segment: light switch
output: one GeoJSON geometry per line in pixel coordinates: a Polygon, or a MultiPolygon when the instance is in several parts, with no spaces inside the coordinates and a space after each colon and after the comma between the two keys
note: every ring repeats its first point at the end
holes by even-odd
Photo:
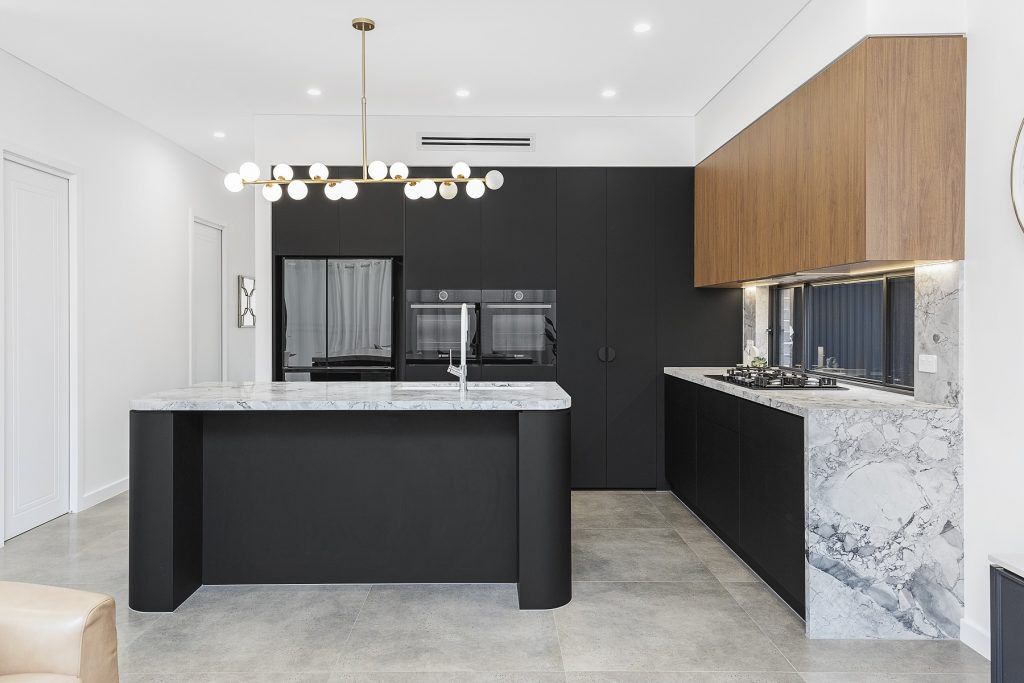
{"type": "Polygon", "coordinates": [[[925,373],[937,373],[937,355],[920,354],[919,357],[919,371],[925,373]]]}

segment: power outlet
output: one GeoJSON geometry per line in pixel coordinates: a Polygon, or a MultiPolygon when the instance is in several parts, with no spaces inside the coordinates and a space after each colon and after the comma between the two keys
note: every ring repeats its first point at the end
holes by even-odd
{"type": "Polygon", "coordinates": [[[920,354],[919,357],[919,364],[918,368],[921,373],[937,373],[937,355],[920,354]]]}

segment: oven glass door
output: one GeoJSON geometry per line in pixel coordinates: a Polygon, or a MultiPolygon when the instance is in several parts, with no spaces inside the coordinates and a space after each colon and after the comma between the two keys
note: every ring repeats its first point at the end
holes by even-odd
{"type": "Polygon", "coordinates": [[[555,319],[555,305],[544,303],[484,303],[484,309],[483,359],[485,363],[499,364],[554,365],[557,353],[555,319]]]}
{"type": "MultiPolygon", "coordinates": [[[[406,357],[408,362],[447,363],[451,352],[453,362],[458,363],[460,350],[461,304],[414,303],[409,305],[407,322],[409,342],[406,357]]],[[[479,354],[478,322],[479,318],[478,303],[468,304],[470,343],[467,349],[467,356],[475,360],[479,354]]]]}

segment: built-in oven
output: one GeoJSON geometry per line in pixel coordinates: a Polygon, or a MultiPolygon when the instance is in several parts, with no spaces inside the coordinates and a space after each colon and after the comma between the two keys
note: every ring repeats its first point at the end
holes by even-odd
{"type": "Polygon", "coordinates": [[[485,378],[497,378],[494,372],[488,373],[487,366],[546,368],[552,373],[556,363],[557,353],[556,310],[556,292],[552,290],[525,290],[484,290],[481,305],[481,354],[485,378]]]}
{"type": "Polygon", "coordinates": [[[447,365],[452,352],[452,362],[457,364],[460,347],[461,304],[468,304],[470,343],[467,348],[467,362],[478,365],[480,348],[479,319],[481,290],[443,290],[408,290],[406,300],[407,309],[406,342],[406,365],[447,365]]]}

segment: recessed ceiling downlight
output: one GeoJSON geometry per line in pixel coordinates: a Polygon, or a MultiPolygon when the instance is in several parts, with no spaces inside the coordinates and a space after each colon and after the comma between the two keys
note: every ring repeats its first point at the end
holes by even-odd
{"type": "Polygon", "coordinates": [[[227,136],[226,135],[223,131],[215,131],[214,133],[213,131],[213,136],[218,139],[223,139],[227,136]]]}
{"type": "Polygon", "coordinates": [[[470,96],[470,92],[466,89],[458,89],[455,93],[457,97],[462,98],[466,98],[470,96]]]}
{"type": "Polygon", "coordinates": [[[605,98],[611,98],[615,97],[617,93],[616,90],[608,88],[602,91],[601,95],[605,98]]]}
{"type": "Polygon", "coordinates": [[[650,31],[652,27],[649,23],[641,22],[634,25],[633,29],[635,33],[646,33],[650,31]]]}
{"type": "Polygon", "coordinates": [[[312,87],[306,90],[307,94],[314,97],[318,97],[322,95],[322,90],[316,87],[312,87]]]}

